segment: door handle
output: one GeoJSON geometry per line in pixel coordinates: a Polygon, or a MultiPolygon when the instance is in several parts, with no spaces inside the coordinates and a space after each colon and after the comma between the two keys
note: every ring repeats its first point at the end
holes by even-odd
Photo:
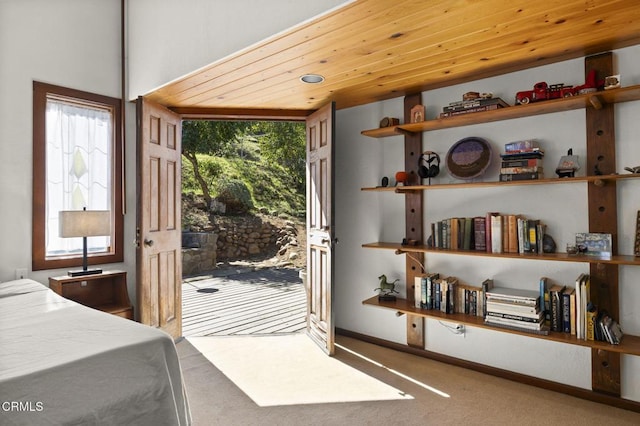
{"type": "Polygon", "coordinates": [[[155,241],[151,240],[145,238],[144,243],[145,246],[149,247],[153,246],[154,242],[155,241]]]}

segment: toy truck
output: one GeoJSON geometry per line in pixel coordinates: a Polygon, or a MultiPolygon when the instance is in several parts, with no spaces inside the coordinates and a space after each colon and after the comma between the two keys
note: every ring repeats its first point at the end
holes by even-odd
{"type": "Polygon", "coordinates": [[[545,82],[540,82],[535,84],[533,90],[521,91],[516,93],[515,104],[527,104],[531,102],[567,97],[590,92],[597,90],[604,82],[596,81],[596,74],[595,70],[591,70],[587,76],[585,84],[578,86],[574,86],[562,84],[557,84],[549,85],[545,82]]]}

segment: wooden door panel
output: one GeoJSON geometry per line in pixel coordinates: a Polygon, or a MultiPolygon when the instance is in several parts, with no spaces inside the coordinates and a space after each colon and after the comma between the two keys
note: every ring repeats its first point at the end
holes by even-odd
{"type": "Polygon", "coordinates": [[[161,106],[140,98],[138,102],[138,159],[139,163],[138,178],[138,276],[137,283],[140,319],[143,323],[160,328],[177,338],[181,335],[181,273],[181,169],[181,117],[161,106]]]}
{"type": "Polygon", "coordinates": [[[308,305],[307,331],[309,335],[324,350],[331,355],[334,351],[334,332],[332,302],[333,275],[332,270],[333,223],[332,186],[333,128],[334,106],[330,104],[311,115],[307,120],[307,283],[308,305]]]}
{"type": "Polygon", "coordinates": [[[167,217],[166,230],[176,230],[177,206],[179,202],[176,198],[176,194],[181,194],[180,188],[177,188],[176,184],[179,180],[176,174],[179,167],[175,161],[167,161],[167,168],[166,178],[167,184],[167,217]]]}
{"type": "Polygon", "coordinates": [[[149,192],[149,201],[150,207],[144,212],[148,213],[148,227],[149,231],[160,231],[160,218],[159,216],[160,208],[159,204],[160,200],[160,170],[161,158],[150,157],[149,160],[149,174],[148,178],[149,192]],[[150,203],[156,203],[153,205],[150,203]]]}
{"type": "Polygon", "coordinates": [[[142,323],[156,327],[160,327],[159,305],[154,301],[158,300],[158,287],[160,272],[160,265],[159,254],[148,256],[148,266],[145,268],[148,270],[149,282],[149,290],[145,292],[148,296],[143,299],[144,305],[149,307],[146,309],[137,309],[142,313],[146,313],[145,317],[141,318],[142,323]]]}

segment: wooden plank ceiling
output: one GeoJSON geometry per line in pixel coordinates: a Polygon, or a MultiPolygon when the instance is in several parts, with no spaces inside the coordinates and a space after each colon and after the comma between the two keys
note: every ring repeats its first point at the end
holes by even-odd
{"type": "Polygon", "coordinates": [[[288,110],[297,110],[301,115],[330,101],[335,101],[338,109],[345,108],[559,61],[574,58],[640,43],[640,7],[637,0],[565,0],[552,1],[510,0],[358,0],[328,14],[277,35],[160,88],[148,95],[150,99],[183,113],[228,112],[230,117],[247,109],[288,110]],[[318,84],[305,84],[298,79],[307,72],[325,76],[325,82],[318,84]]]}

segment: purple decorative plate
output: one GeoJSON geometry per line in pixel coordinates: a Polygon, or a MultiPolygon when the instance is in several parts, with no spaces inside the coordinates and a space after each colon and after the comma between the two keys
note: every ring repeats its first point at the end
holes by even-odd
{"type": "Polygon", "coordinates": [[[492,153],[491,146],[485,139],[477,137],[468,137],[460,140],[453,145],[449,150],[446,156],[446,164],[450,174],[456,178],[464,180],[470,180],[482,175],[485,172],[491,161],[492,153]]]}

